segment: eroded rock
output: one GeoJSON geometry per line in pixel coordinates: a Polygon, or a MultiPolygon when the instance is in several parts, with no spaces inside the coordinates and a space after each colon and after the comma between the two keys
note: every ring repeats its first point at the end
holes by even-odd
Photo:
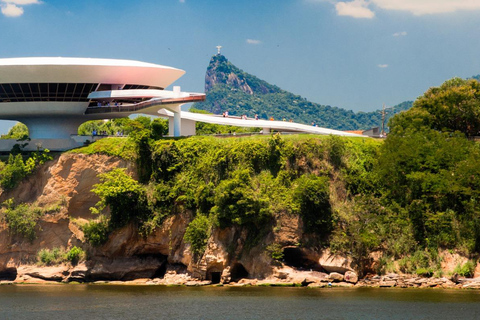
{"type": "Polygon", "coordinates": [[[321,255],[318,262],[320,266],[328,272],[334,272],[343,274],[347,271],[354,271],[353,266],[353,260],[349,257],[342,255],[332,254],[329,249],[326,249],[321,255]]]}

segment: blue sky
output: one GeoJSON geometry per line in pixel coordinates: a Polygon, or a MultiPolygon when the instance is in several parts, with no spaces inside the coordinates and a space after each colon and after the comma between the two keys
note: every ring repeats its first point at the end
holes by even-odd
{"type": "Polygon", "coordinates": [[[243,0],[138,0],[134,1],[80,0],[75,1],[55,0],[0,0],[0,57],[54,56],[114,58],[131,59],[167,65],[187,70],[187,74],[176,83],[186,91],[203,91],[206,67],[218,44],[223,46],[222,53],[233,63],[242,69],[284,89],[303,96],[314,102],[360,111],[369,111],[381,108],[383,103],[391,106],[406,100],[413,100],[427,89],[455,76],[469,77],[480,73],[480,0],[243,0]]]}

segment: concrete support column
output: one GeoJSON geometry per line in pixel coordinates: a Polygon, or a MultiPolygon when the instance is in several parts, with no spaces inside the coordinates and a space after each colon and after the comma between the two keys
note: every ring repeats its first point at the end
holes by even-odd
{"type": "Polygon", "coordinates": [[[271,132],[270,128],[263,128],[263,134],[270,134],[270,130],[271,132]]]}
{"type": "Polygon", "coordinates": [[[180,137],[181,135],[181,113],[179,112],[174,112],[174,137],[180,137]]]}
{"type": "MultiPolygon", "coordinates": [[[[173,121],[173,135],[174,137],[178,137],[182,135],[182,131],[181,124],[182,123],[181,116],[181,106],[184,104],[179,104],[181,105],[171,105],[165,106],[165,110],[166,109],[174,113],[173,121]]],[[[169,133],[171,136],[172,132],[172,123],[170,120],[169,122],[169,133]]]]}
{"type": "Polygon", "coordinates": [[[169,131],[168,135],[170,136],[174,136],[174,119],[170,117],[168,118],[169,124],[169,131]]]}
{"type": "Polygon", "coordinates": [[[32,139],[64,139],[69,138],[73,135],[77,135],[79,126],[87,120],[81,117],[36,117],[34,118],[18,118],[18,121],[22,122],[28,127],[29,133],[29,137],[32,139]]]}

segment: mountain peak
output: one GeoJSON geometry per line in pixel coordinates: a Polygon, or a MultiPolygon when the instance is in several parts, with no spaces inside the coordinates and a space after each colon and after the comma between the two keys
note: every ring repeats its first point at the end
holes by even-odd
{"type": "MultiPolygon", "coordinates": [[[[350,110],[313,103],[302,97],[286,91],[240,69],[233,64],[222,54],[216,54],[211,59],[206,72],[205,83],[206,101],[195,104],[195,108],[219,114],[228,110],[231,115],[245,115],[252,117],[256,114],[262,119],[285,119],[307,124],[312,124],[339,130],[346,130],[367,129],[380,126],[382,122],[381,113],[377,111],[367,113],[363,112],[355,113],[350,110]]],[[[410,108],[413,102],[406,102],[394,107],[394,112],[388,113],[387,118],[400,111],[410,108]]]]}
{"type": "Polygon", "coordinates": [[[221,85],[225,86],[231,90],[238,90],[250,95],[259,94],[274,93],[282,91],[278,87],[268,84],[267,82],[245,72],[229,62],[227,58],[221,54],[217,54],[212,57],[208,66],[205,79],[205,92],[208,93],[216,86],[221,85]]]}

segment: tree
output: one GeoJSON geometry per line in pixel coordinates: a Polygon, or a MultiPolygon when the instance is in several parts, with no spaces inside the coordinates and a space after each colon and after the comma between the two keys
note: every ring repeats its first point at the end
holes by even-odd
{"type": "Polygon", "coordinates": [[[392,119],[390,123],[392,133],[399,134],[408,127],[412,127],[418,129],[421,127],[427,127],[435,130],[451,132],[459,131],[469,137],[480,135],[480,82],[473,80],[465,80],[458,78],[454,78],[445,82],[439,87],[430,88],[425,94],[417,99],[414,103],[413,108],[392,119]]]}

